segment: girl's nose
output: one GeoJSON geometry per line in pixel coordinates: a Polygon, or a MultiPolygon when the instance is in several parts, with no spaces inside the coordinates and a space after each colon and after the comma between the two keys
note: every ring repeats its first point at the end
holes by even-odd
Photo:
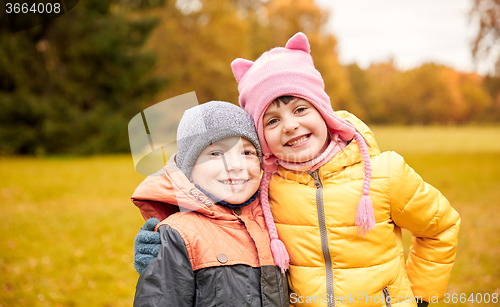
{"type": "Polygon", "coordinates": [[[293,131],[297,129],[300,125],[298,121],[294,119],[288,119],[284,121],[283,130],[284,133],[288,133],[293,131]]]}

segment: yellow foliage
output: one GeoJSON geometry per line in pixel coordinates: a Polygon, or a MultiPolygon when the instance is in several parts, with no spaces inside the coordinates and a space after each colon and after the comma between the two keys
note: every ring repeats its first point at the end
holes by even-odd
{"type": "Polygon", "coordinates": [[[479,122],[486,118],[491,121],[500,116],[500,100],[496,92],[486,88],[483,76],[457,72],[451,68],[431,63],[406,71],[399,71],[392,60],[372,65],[366,70],[340,64],[336,50],[337,39],[323,29],[330,16],[330,12],[317,6],[314,0],[276,0],[262,1],[256,0],[238,1],[220,0],[216,1],[200,0],[201,6],[191,10],[181,9],[176,3],[188,3],[197,1],[169,1],[162,7],[147,12],[160,18],[160,22],[147,44],[146,49],[154,51],[159,57],[154,71],[168,80],[165,89],[150,100],[149,105],[195,90],[200,103],[212,100],[225,100],[237,104],[238,100],[237,85],[229,65],[234,58],[256,59],[265,51],[278,46],[284,46],[289,38],[300,31],[308,36],[315,65],[324,78],[326,91],[331,99],[332,106],[335,110],[346,109],[367,122],[410,124],[455,123],[479,122]]]}

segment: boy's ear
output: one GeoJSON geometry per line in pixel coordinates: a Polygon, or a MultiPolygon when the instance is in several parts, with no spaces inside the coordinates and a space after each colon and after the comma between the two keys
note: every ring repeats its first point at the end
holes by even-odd
{"type": "Polygon", "coordinates": [[[307,37],[304,33],[300,32],[299,32],[289,39],[285,46],[285,48],[289,49],[300,50],[310,53],[310,46],[307,37]]]}
{"type": "Polygon", "coordinates": [[[252,61],[240,58],[239,58],[232,61],[231,66],[234,75],[238,83],[241,79],[248,70],[254,63],[252,61]]]}

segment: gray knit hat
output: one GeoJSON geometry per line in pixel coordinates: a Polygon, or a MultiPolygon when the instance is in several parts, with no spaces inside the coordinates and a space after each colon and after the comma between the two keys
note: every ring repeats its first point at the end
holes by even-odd
{"type": "Polygon", "coordinates": [[[177,133],[177,152],[175,160],[179,169],[189,178],[195,162],[202,151],[210,144],[229,137],[238,136],[243,137],[252,143],[256,149],[259,159],[261,158],[261,149],[253,120],[248,113],[241,108],[231,103],[219,101],[211,101],[186,110],[178,126],[177,133]]]}

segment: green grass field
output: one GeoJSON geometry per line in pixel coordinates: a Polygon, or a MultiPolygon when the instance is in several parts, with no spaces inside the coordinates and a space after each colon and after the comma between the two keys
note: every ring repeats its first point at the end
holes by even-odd
{"type": "MultiPolygon", "coordinates": [[[[130,155],[83,158],[24,158],[10,157],[0,158],[0,282],[0,307],[21,306],[131,306],[138,276],[133,267],[133,238],[144,222],[139,212],[130,201],[131,194],[144,177],[136,173],[130,155]]],[[[381,150],[394,150],[401,153],[409,164],[427,181],[442,191],[463,218],[456,262],[448,288],[449,293],[464,294],[469,298],[471,294],[500,293],[500,215],[498,207],[500,195],[500,127],[435,128],[373,127],[381,150]]],[[[494,305],[469,303],[447,305],[494,305]]],[[[405,241],[408,246],[409,236],[406,232],[405,241]]],[[[434,306],[446,306],[442,302],[434,306]]]]}

